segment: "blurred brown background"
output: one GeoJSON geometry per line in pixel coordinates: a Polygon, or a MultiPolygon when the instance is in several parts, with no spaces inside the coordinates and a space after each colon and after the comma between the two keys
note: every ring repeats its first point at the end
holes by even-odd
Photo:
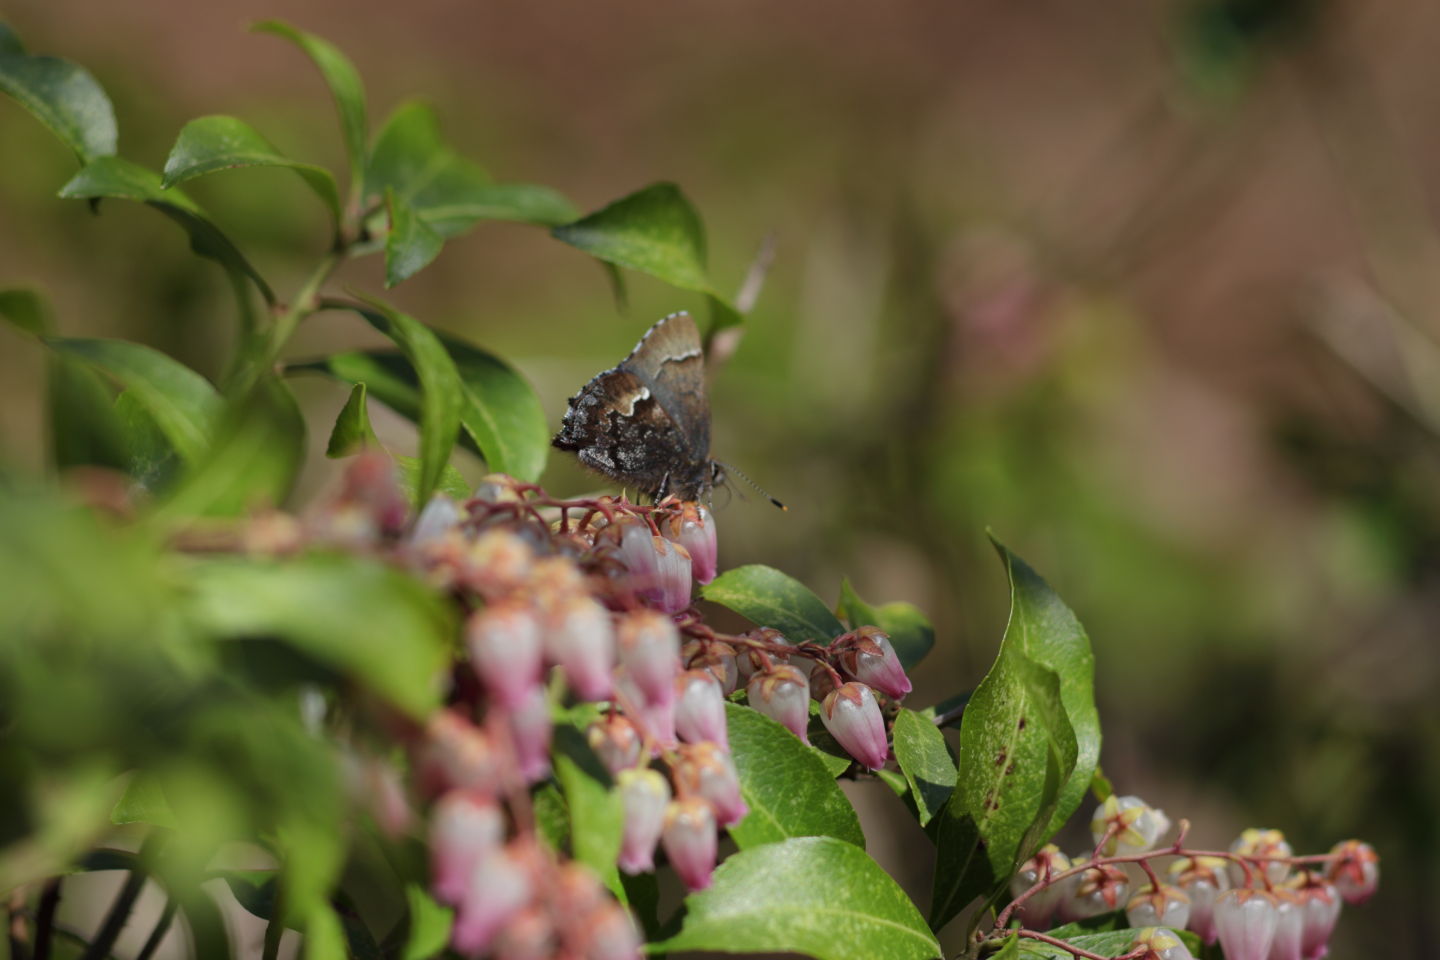
{"type": "MultiPolygon", "coordinates": [[[[4,13],[29,47],[88,65],[117,102],[123,155],[158,169],[183,122],[208,112],[242,115],[291,156],[344,168],[332,108],[314,68],[284,42],[243,32],[247,21],[277,16],[334,40],[367,80],[373,125],[410,96],[435,103],[454,142],[498,177],[552,184],[588,211],[659,178],[678,181],[705,215],[717,283],[737,286],[763,235],[777,235],[775,266],[737,354],[713,379],[715,450],[793,506],[780,516],[753,495],[722,510],[722,563],[770,562],[833,598],[843,574],[870,600],[912,599],[933,614],[941,640],[913,695],[920,706],[976,683],[994,652],[1007,609],[1001,572],[984,540],[987,526],[1047,576],[1085,622],[1095,643],[1108,776],[1195,825],[1197,842],[1224,846],[1244,825],[1280,826],[1303,853],[1358,834],[1380,847],[1386,876],[1378,900],[1342,919],[1334,957],[1434,955],[1440,785],[1440,349],[1440,255],[1431,207],[1440,178],[1440,7],[1415,0],[1168,2],[623,3],[134,1],[17,0],[4,13]]],[[[108,203],[100,217],[53,196],[74,165],[50,136],[8,100],[0,110],[0,285],[37,285],[54,301],[63,332],[140,338],[208,371],[218,371],[235,322],[219,270],[190,258],[179,230],[142,207],[108,203]]],[[[506,355],[533,380],[554,422],[579,383],[621,357],[651,321],[696,299],[637,278],[622,314],[595,263],[535,229],[493,223],[448,246],[440,261],[392,294],[407,310],[506,355]]],[[[322,209],[285,171],[242,171],[196,183],[193,191],[281,291],[291,289],[326,245],[322,209]]],[[[0,457],[35,468],[44,453],[39,356],[18,337],[0,331],[0,457]]],[[[929,853],[919,835],[876,830],[872,848],[927,903],[929,853]]],[[[349,318],[321,317],[295,343],[297,356],[368,340],[349,318]]],[[[298,388],[321,440],[345,392],[308,380],[298,388]]],[[[856,789],[873,823],[902,816],[879,788],[856,789]]],[[[382,273],[375,258],[350,264],[340,281],[377,291],[382,273]]],[[[549,485],[570,494],[595,484],[556,456],[549,485]]]]}

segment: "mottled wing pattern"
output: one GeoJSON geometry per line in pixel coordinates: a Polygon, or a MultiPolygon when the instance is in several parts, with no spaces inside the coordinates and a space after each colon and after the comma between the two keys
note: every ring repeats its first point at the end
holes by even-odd
{"type": "Polygon", "coordinates": [[[631,354],[617,368],[633,373],[650,389],[662,408],[676,423],[685,442],[685,453],[693,463],[702,463],[709,458],[710,417],[705,384],[704,354],[698,329],[689,314],[683,312],[664,317],[649,330],[631,354]]]}

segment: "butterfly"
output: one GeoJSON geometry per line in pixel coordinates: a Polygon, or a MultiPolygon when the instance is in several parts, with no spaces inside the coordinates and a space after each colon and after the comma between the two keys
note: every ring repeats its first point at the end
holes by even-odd
{"type": "Polygon", "coordinates": [[[723,468],[709,456],[710,414],[705,384],[704,353],[697,326],[687,312],[666,315],[648,330],[631,353],[618,365],[593,377],[570,401],[559,432],[552,441],[554,447],[575,453],[582,464],[624,485],[637,487],[657,502],[670,494],[687,501],[707,497],[724,476],[723,468]]]}

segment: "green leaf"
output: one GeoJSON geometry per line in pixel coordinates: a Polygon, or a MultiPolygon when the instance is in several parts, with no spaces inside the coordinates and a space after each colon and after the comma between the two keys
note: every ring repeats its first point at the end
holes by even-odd
{"type": "Polygon", "coordinates": [[[409,931],[402,960],[429,960],[441,952],[448,944],[453,923],[453,910],[439,905],[419,884],[411,883],[406,886],[406,896],[408,907],[409,931]]]}
{"type": "Polygon", "coordinates": [[[92,160],[60,189],[61,198],[84,199],[118,198],[146,203],[178,223],[189,235],[191,247],[196,254],[216,261],[233,274],[250,278],[269,305],[276,303],[273,291],[233,243],[210,221],[199,207],[179,190],[163,190],[159,174],[119,157],[104,156],[92,160]]]}
{"type": "Polygon", "coordinates": [[[537,832],[542,840],[554,850],[558,851],[563,850],[569,834],[569,816],[565,799],[554,783],[545,783],[533,794],[532,799],[537,832]]]}
{"type": "Polygon", "coordinates": [[[1017,933],[1011,933],[1005,940],[1003,946],[997,951],[988,955],[987,960],[1013,960],[1021,955],[1019,947],[1020,939],[1017,933]]]}
{"type": "Polygon", "coordinates": [[[933,722],[914,711],[902,708],[896,718],[893,729],[893,750],[915,804],[919,824],[924,827],[945,805],[956,786],[957,768],[951,757],[943,735],[933,722]]]}
{"type": "Polygon", "coordinates": [[[277,638],[319,661],[336,668],[419,719],[439,705],[439,681],[453,628],[444,606],[422,583],[380,564],[355,557],[315,555],[284,562],[237,558],[214,559],[195,563],[189,572],[190,600],[188,612],[194,625],[219,638],[277,638]]]}
{"type": "Polygon", "coordinates": [[[1097,766],[1093,775],[1090,790],[1096,801],[1102,803],[1115,793],[1110,780],[1105,775],[1101,769],[1097,766]]]}
{"type": "Polygon", "coordinates": [[[363,298],[374,309],[360,311],[365,318],[401,348],[418,376],[421,478],[417,491],[417,502],[424,503],[439,484],[456,440],[465,403],[464,388],[454,362],[435,333],[415,319],[390,307],[380,300],[363,298]]]}
{"type": "Polygon", "coordinates": [[[385,244],[386,288],[392,287],[420,271],[437,257],[445,241],[430,225],[420,218],[414,209],[391,190],[386,190],[386,201],[390,222],[385,244]]]}
{"type": "Polygon", "coordinates": [[[903,666],[908,671],[921,661],[934,645],[934,630],[928,618],[913,605],[905,602],[894,602],[875,607],[864,602],[854,590],[847,578],[842,584],[838,614],[846,619],[852,629],[865,625],[878,626],[887,633],[903,666]]]}
{"type": "Polygon", "coordinates": [[[761,565],[747,565],[725,572],[703,588],[703,598],[739,613],[758,625],[778,629],[792,644],[807,641],[826,644],[846,630],[823,601],[800,582],[773,568],[761,565]]]}
{"type": "Polygon", "coordinates": [[[83,361],[120,383],[148,413],[180,456],[189,463],[197,463],[208,449],[223,408],[223,402],[214,387],[201,375],[162,353],[144,345],[120,340],[65,338],[54,338],[46,341],[57,353],[83,361]]]}
{"type": "Polygon", "coordinates": [[[341,458],[350,456],[372,446],[379,446],[368,415],[366,389],[366,384],[362,381],[355,384],[333,427],[327,446],[326,455],[331,458],[341,458]]]}
{"type": "Polygon", "coordinates": [[[674,937],[650,948],[655,951],[718,951],[728,953],[797,953],[825,960],[928,960],[942,956],[940,947],[917,909],[896,883],[858,846],[828,837],[797,838],[740,851],[718,866],[711,888],[687,896],[683,926],[674,937]]]}
{"type": "Polygon", "coordinates": [[[174,813],[165,798],[160,785],[156,779],[142,772],[138,772],[131,777],[124,793],[111,811],[111,822],[120,825],[132,823],[143,823],[173,829],[179,825],[174,813]]]}
{"type": "Polygon", "coordinates": [[[0,316],[22,331],[38,337],[49,335],[52,326],[49,309],[43,298],[36,292],[24,289],[0,289],[0,316]]]}
{"type": "Polygon", "coordinates": [[[829,836],[864,847],[865,838],[854,810],[819,756],[779,723],[750,708],[727,702],[726,709],[731,751],[738,773],[742,795],[751,810],[744,820],[729,829],[733,839],[741,849],[803,836],[829,836]]]}
{"type": "Polygon", "coordinates": [[[112,104],[101,86],[87,70],[67,60],[49,56],[26,55],[18,38],[8,27],[0,27],[0,91],[12,97],[47,127],[74,152],[82,165],[97,157],[115,154],[117,146],[117,125],[112,104]]]}
{"type": "Polygon", "coordinates": [[[77,466],[92,465],[124,470],[129,466],[125,427],[115,407],[114,392],[88,364],[61,354],[51,354],[47,387],[48,415],[53,465],[62,470],[77,466]]]}
{"type": "Polygon", "coordinates": [[[365,97],[360,76],[349,59],[328,41],[278,20],[269,20],[255,24],[252,29],[284,38],[298,46],[318,67],[335,100],[340,116],[342,131],[350,163],[352,190],[356,190],[363,179],[365,165],[367,132],[365,97]]]}
{"type": "Polygon", "coordinates": [[[438,202],[421,209],[421,217],[443,236],[454,236],[485,220],[506,221],[545,226],[564,224],[574,219],[578,213],[568,199],[552,188],[529,183],[503,182],[477,186],[447,202],[438,202]]]}
{"type": "MultiPolygon", "coordinates": [[[[424,506],[425,501],[418,500],[421,464],[418,459],[405,456],[394,456],[394,460],[399,470],[399,483],[410,502],[418,509],[424,506]]],[[[470,498],[471,488],[457,469],[448,463],[435,490],[462,502],[470,498]]]]}
{"type": "Polygon", "coordinates": [[[586,741],[585,736],[575,727],[566,725],[555,728],[552,755],[556,777],[564,794],[570,814],[570,844],[572,857],[592,869],[616,896],[625,898],[616,863],[621,847],[624,822],[623,801],[609,773],[586,741]]]}
{"type": "Polygon", "coordinates": [[[145,406],[127,389],[114,399],[114,411],[120,423],[126,449],[125,471],[145,490],[155,492],[167,487],[181,469],[182,464],[173,446],[145,406]]]}
{"type": "Polygon", "coordinates": [[[931,925],[938,929],[976,897],[992,899],[1003,891],[1015,869],[1059,827],[1080,802],[1093,774],[1099,747],[1099,729],[1093,701],[1093,659],[1085,633],[1073,615],[1034,571],[996,542],[1011,583],[1011,615],[996,661],[969,701],[961,725],[959,769],[964,771],[940,821],[931,925]]]}
{"type": "Polygon", "coordinates": [[[192,120],[183,127],[166,161],[161,186],[165,188],[221,170],[257,166],[282,167],[294,170],[325,204],[337,222],[341,217],[341,203],[334,177],[328,170],[318,166],[291,160],[282,154],[249,124],[232,116],[214,115],[192,120]]]}
{"type": "Polygon", "coordinates": [[[601,260],[651,275],[673,286],[704,293],[713,293],[706,269],[706,247],[703,224],[694,207],[674,183],[661,182],[628,195],[585,217],[552,230],[555,237],[601,260]]]}
{"type": "MultiPolygon", "coordinates": [[[[1127,928],[1107,932],[1069,937],[1063,937],[1056,931],[1050,931],[1048,935],[1060,937],[1079,948],[1104,957],[1118,957],[1127,953],[1142,930],[1135,928],[1127,928]]],[[[1060,948],[1038,941],[1022,938],[1019,945],[1018,956],[1035,960],[1073,960],[1074,955],[1060,948]]],[[[1195,956],[1201,956],[1201,945],[1198,937],[1189,930],[1172,931],[1183,941],[1195,956]]]]}
{"type": "Polygon", "coordinates": [[[340,918],[332,907],[327,904],[322,904],[311,911],[306,919],[305,932],[302,947],[305,960],[348,960],[349,954],[347,950],[344,928],[340,918]]]}

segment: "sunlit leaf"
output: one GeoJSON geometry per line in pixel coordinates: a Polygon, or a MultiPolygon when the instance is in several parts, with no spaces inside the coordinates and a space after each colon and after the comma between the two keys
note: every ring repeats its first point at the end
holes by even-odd
{"type": "Polygon", "coordinates": [[[911,710],[902,708],[896,716],[893,729],[893,751],[910,791],[920,825],[925,826],[944,807],[955,787],[958,772],[942,734],[932,721],[911,710]]]}
{"type": "Polygon", "coordinates": [[[429,960],[441,952],[448,943],[453,922],[453,911],[440,905],[420,886],[412,883],[406,886],[406,896],[408,907],[409,931],[402,960],[429,960]]]}
{"type": "Polygon", "coordinates": [[[861,599],[846,578],[842,583],[838,614],[847,620],[852,629],[864,625],[878,626],[888,634],[899,659],[907,671],[919,663],[934,645],[934,630],[927,617],[912,604],[897,601],[874,607],[861,599]]]}
{"type": "Polygon", "coordinates": [[[807,641],[827,644],[846,629],[823,601],[800,582],[773,568],[761,565],[748,565],[725,572],[703,588],[703,598],[739,613],[757,625],[776,628],[792,643],[807,641]]]}

